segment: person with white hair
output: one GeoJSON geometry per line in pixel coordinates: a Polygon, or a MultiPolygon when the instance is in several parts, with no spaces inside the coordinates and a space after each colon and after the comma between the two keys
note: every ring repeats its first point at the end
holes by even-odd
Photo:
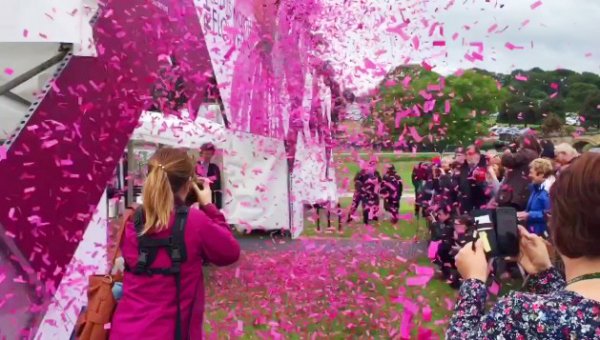
{"type": "Polygon", "coordinates": [[[557,175],[571,165],[580,155],[575,148],[573,148],[570,144],[566,143],[562,143],[555,146],[555,160],[559,167],[557,175]]]}

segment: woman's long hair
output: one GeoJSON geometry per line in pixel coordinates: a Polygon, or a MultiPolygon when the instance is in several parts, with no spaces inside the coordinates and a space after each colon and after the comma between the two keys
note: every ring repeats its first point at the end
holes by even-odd
{"type": "Polygon", "coordinates": [[[185,150],[173,148],[160,148],[151,158],[148,165],[148,175],[144,183],[143,190],[143,203],[145,214],[145,224],[141,234],[152,232],[158,232],[168,227],[171,215],[173,211],[176,197],[175,196],[185,185],[189,185],[194,176],[194,163],[185,150]]]}

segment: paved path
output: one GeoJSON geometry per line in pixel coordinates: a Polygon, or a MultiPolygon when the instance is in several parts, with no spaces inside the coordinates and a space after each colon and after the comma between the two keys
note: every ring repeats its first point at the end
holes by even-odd
{"type": "MultiPolygon", "coordinates": [[[[345,192],[343,193],[339,193],[339,197],[342,198],[354,197],[353,196],[354,192],[345,192]]],[[[408,193],[403,193],[402,198],[403,199],[408,199],[406,198],[413,199],[415,198],[415,194],[410,192],[408,193]]]]}
{"type": "Polygon", "coordinates": [[[390,251],[395,253],[395,255],[403,257],[407,259],[412,259],[426,254],[427,246],[427,242],[421,241],[375,240],[312,238],[301,238],[294,240],[288,238],[274,237],[272,238],[267,235],[261,236],[252,236],[239,239],[240,245],[244,251],[255,252],[266,252],[294,251],[311,252],[321,252],[325,253],[336,252],[379,253],[383,251],[390,251]]]}

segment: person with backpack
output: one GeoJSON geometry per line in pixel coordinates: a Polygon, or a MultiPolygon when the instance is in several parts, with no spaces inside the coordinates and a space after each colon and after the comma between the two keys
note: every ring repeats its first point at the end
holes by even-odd
{"type": "Polygon", "coordinates": [[[123,283],[123,293],[112,319],[110,334],[111,339],[201,339],[205,297],[202,265],[207,262],[221,267],[237,262],[240,255],[240,246],[233,236],[223,215],[212,202],[212,195],[208,180],[202,182],[201,188],[196,184],[194,163],[185,150],[172,148],[161,148],[149,160],[149,173],[143,186],[143,206],[138,208],[126,224],[120,247],[125,264],[123,283]],[[195,190],[199,208],[185,206],[185,199],[190,190],[195,190]]]}

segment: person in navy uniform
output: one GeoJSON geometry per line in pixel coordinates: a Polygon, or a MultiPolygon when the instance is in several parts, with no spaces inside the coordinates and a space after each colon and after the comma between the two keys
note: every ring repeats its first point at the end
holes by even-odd
{"type": "Polygon", "coordinates": [[[392,223],[395,224],[399,221],[399,215],[400,203],[403,190],[403,183],[393,164],[386,164],[386,172],[383,177],[380,193],[384,200],[384,210],[392,214],[392,223]]]}
{"type": "Polygon", "coordinates": [[[363,223],[368,224],[369,220],[377,221],[378,217],[380,200],[379,192],[382,179],[380,174],[376,169],[376,161],[371,161],[360,171],[357,174],[354,179],[355,185],[355,191],[350,211],[348,217],[348,222],[350,222],[354,213],[357,209],[359,204],[362,204],[363,210],[363,223]]]}
{"type": "Polygon", "coordinates": [[[207,143],[201,146],[201,150],[200,157],[197,163],[196,170],[196,175],[200,178],[207,178],[210,182],[210,187],[213,196],[212,198],[215,205],[220,209],[222,209],[222,199],[221,176],[221,172],[217,164],[211,162],[211,161],[215,154],[216,148],[212,143],[207,143]]]}

